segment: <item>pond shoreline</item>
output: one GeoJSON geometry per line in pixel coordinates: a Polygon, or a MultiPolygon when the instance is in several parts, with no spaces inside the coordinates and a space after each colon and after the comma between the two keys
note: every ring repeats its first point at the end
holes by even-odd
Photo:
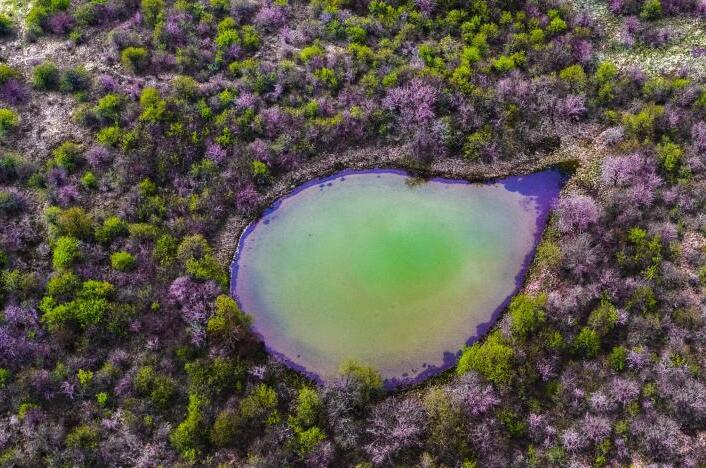
{"type": "MultiPolygon", "coordinates": [[[[240,303],[234,284],[235,278],[238,274],[238,262],[240,257],[242,244],[247,237],[254,229],[260,219],[265,218],[278,209],[283,202],[312,187],[321,186],[334,179],[351,174],[376,174],[393,173],[407,177],[417,177],[424,180],[455,184],[492,184],[496,181],[503,185],[512,184],[511,180],[524,180],[524,176],[504,176],[466,179],[457,177],[452,179],[438,176],[438,172],[413,170],[416,168],[382,168],[377,165],[370,169],[359,169],[348,167],[326,176],[315,177],[293,187],[286,186],[286,193],[269,204],[266,208],[259,210],[256,218],[251,221],[240,231],[235,252],[229,267],[231,277],[230,294],[240,303]]],[[[559,192],[568,178],[565,170],[560,172],[564,172],[558,190],[552,195],[541,203],[542,195],[537,201],[542,206],[534,231],[531,251],[527,253],[515,278],[513,292],[507,296],[493,310],[488,319],[476,324],[469,330],[464,341],[469,344],[478,340],[493,327],[511,299],[524,285],[524,281],[536,248],[541,238],[548,220],[551,205],[558,197],[559,192]]],[[[459,346],[455,351],[446,349],[443,353],[443,359],[439,362],[424,364],[419,368],[395,377],[385,377],[385,386],[388,390],[394,389],[414,387],[428,378],[442,373],[453,365],[463,344],[459,342],[459,346]]],[[[322,379],[316,371],[294,362],[286,353],[280,352],[266,339],[262,331],[255,333],[269,354],[277,361],[315,381],[321,383],[322,379]]],[[[530,170],[524,172],[536,174],[545,171],[557,172],[558,163],[548,163],[534,171],[530,170]]]]}
{"type": "Polygon", "coordinates": [[[260,206],[249,215],[234,214],[226,219],[215,238],[215,249],[217,258],[223,267],[228,268],[235,257],[235,250],[241,236],[249,224],[261,217],[262,213],[278,199],[283,197],[300,185],[315,179],[324,178],[346,169],[356,170],[387,169],[403,170],[424,179],[438,177],[463,180],[470,182],[489,182],[501,178],[532,173],[554,168],[574,170],[592,159],[592,143],[598,135],[596,127],[588,126],[572,136],[567,136],[561,147],[553,152],[520,159],[510,162],[500,161],[492,163],[472,162],[456,157],[449,157],[427,166],[412,162],[404,145],[370,146],[353,148],[343,152],[323,154],[315,160],[303,163],[301,167],[291,172],[278,177],[262,196],[260,206]]]}

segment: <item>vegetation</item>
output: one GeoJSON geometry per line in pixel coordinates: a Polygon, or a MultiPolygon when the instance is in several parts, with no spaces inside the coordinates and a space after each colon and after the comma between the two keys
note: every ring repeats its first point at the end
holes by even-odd
{"type": "Polygon", "coordinates": [[[702,1],[619,0],[582,7],[583,2],[413,1],[233,2],[218,0],[36,0],[0,14],[0,39],[27,48],[0,68],[0,466],[182,466],[186,464],[276,466],[622,466],[631,464],[700,466],[706,463],[701,434],[706,428],[705,336],[702,298],[706,275],[703,218],[706,139],[706,84],[699,70],[703,51],[672,24],[699,25],[706,10],[702,1]],[[485,337],[463,349],[455,370],[406,392],[386,392],[379,373],[359,362],[344,362],[340,374],[318,384],[272,360],[251,329],[251,318],[230,298],[223,230],[228,217],[251,218],[265,206],[273,186],[298,169],[316,171],[323,153],[355,155],[373,148],[412,168],[450,167],[498,173],[512,167],[540,167],[568,152],[577,170],[554,210],[527,285],[485,337]],[[649,61],[610,60],[616,56],[658,57],[675,44],[685,44],[674,73],[657,74],[649,61]],[[82,45],[70,59],[62,55],[67,41],[82,45]],[[49,129],[43,115],[59,116],[49,129]],[[605,10],[612,22],[594,19],[605,10]]]}

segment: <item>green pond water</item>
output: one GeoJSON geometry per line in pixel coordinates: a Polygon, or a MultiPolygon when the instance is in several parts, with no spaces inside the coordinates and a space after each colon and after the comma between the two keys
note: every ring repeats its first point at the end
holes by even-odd
{"type": "Polygon", "coordinates": [[[245,312],[253,315],[255,331],[260,334],[269,350],[289,364],[324,380],[334,375],[343,360],[353,358],[375,367],[391,382],[408,381],[450,365],[458,349],[485,329],[517,288],[536,242],[551,201],[557,196],[563,179],[558,172],[551,171],[479,185],[439,179],[417,183],[400,171],[351,171],[305,185],[276,203],[242,235],[232,269],[232,292],[245,312]]]}

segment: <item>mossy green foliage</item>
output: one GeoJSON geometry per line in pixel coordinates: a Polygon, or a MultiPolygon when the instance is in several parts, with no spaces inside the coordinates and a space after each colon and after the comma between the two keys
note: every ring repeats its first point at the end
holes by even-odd
{"type": "Polygon", "coordinates": [[[19,127],[20,121],[19,115],[13,110],[8,108],[4,108],[0,107],[0,140],[7,138],[9,136],[19,127]]]}
{"type": "Polygon", "coordinates": [[[592,311],[588,319],[589,326],[595,330],[599,335],[604,336],[611,332],[615,326],[619,318],[619,314],[617,308],[605,297],[603,297],[598,307],[592,311]]]}
{"type": "Polygon", "coordinates": [[[176,428],[170,435],[170,441],[173,447],[180,452],[183,457],[190,461],[195,462],[204,447],[206,430],[206,417],[204,412],[210,402],[195,394],[189,394],[189,400],[186,417],[176,428]]]}
{"type": "Polygon", "coordinates": [[[122,50],[121,55],[121,63],[126,70],[133,73],[140,73],[145,70],[149,63],[149,52],[146,48],[140,47],[134,47],[130,46],[122,50]]]}
{"type": "Polygon", "coordinates": [[[357,386],[363,401],[368,401],[379,394],[383,387],[383,382],[379,371],[356,360],[350,359],[341,363],[339,370],[339,374],[351,384],[357,386]]]}
{"type": "Polygon", "coordinates": [[[514,371],[513,364],[515,353],[514,349],[503,339],[500,331],[497,330],[490,333],[484,341],[475,343],[469,347],[464,348],[456,369],[458,375],[473,371],[477,372],[493,383],[500,386],[508,386],[512,380],[514,371]]]}
{"type": "Polygon", "coordinates": [[[130,271],[134,269],[136,265],[136,257],[128,252],[120,251],[112,254],[110,259],[112,268],[124,272],[130,271]]]}
{"type": "Polygon", "coordinates": [[[61,236],[56,242],[53,250],[52,263],[55,269],[67,268],[80,258],[80,241],[74,237],[68,236],[61,236]]]}
{"type": "Polygon", "coordinates": [[[249,327],[252,321],[251,317],[240,310],[235,300],[229,296],[221,295],[216,298],[214,309],[214,313],[207,322],[206,329],[210,336],[226,341],[237,339],[237,336],[249,327]]]}
{"type": "Polygon", "coordinates": [[[80,165],[83,160],[81,147],[77,143],[70,141],[65,141],[52,151],[52,157],[53,155],[52,163],[70,172],[74,170],[80,165]]]}
{"type": "Polygon", "coordinates": [[[514,336],[520,339],[525,339],[537,331],[542,326],[545,321],[545,314],[543,309],[547,299],[545,294],[534,297],[524,294],[519,294],[512,299],[509,308],[509,312],[511,320],[511,330],[514,336]]]}
{"type": "Polygon", "coordinates": [[[59,88],[60,80],[60,72],[57,66],[52,62],[43,62],[35,67],[33,70],[32,81],[33,86],[37,89],[47,91],[56,90],[59,88]]]}
{"type": "Polygon", "coordinates": [[[600,351],[601,343],[600,337],[597,331],[588,327],[584,327],[579,332],[572,342],[574,352],[577,357],[585,359],[592,359],[596,357],[600,351]]]}
{"type": "Polygon", "coordinates": [[[84,329],[90,326],[98,325],[109,312],[117,306],[111,300],[115,290],[113,285],[104,281],[88,280],[83,282],[79,290],[67,298],[59,298],[49,295],[45,296],[39,306],[43,314],[41,320],[50,331],[58,331],[66,327],[84,329]]]}

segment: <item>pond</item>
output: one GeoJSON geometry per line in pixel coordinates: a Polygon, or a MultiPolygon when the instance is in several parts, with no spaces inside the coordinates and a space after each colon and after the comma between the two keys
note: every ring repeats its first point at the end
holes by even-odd
{"type": "Polygon", "coordinates": [[[563,175],[553,170],[480,184],[439,178],[420,182],[401,170],[344,171],[303,185],[268,208],[261,218],[249,226],[242,235],[231,269],[231,292],[243,310],[253,316],[255,331],[262,337],[268,349],[287,364],[323,381],[334,375],[342,361],[352,358],[379,369],[388,386],[415,381],[452,365],[460,348],[485,332],[521,284],[551,206],[563,184],[563,175]]]}

